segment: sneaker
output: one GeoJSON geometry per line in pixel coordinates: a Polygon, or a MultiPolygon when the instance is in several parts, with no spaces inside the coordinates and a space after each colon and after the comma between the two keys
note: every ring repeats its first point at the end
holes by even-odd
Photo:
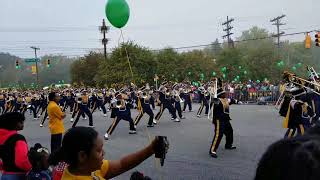
{"type": "Polygon", "coordinates": [[[34,118],[34,120],[38,120],[38,118],[34,118]]]}
{"type": "Polygon", "coordinates": [[[83,120],[87,120],[86,116],[84,119],[83,117],[83,120]]]}
{"type": "Polygon", "coordinates": [[[137,127],[135,124],[134,126],[135,130],[137,127]]]}
{"type": "Polygon", "coordinates": [[[153,123],[155,126],[157,123],[157,122],[154,118],[153,123]]]}
{"type": "Polygon", "coordinates": [[[104,117],[107,117],[107,114],[103,114],[104,117]]]}
{"type": "Polygon", "coordinates": [[[109,110],[111,109],[107,109],[107,112],[111,111],[109,110]]]}
{"type": "Polygon", "coordinates": [[[235,146],[231,146],[229,147],[225,147],[225,149],[229,150],[233,150],[237,148],[235,146]]]}
{"type": "Polygon", "coordinates": [[[74,118],[72,118],[71,117],[70,122],[73,122],[74,120],[74,118]]]}
{"type": "Polygon", "coordinates": [[[185,117],[183,116],[179,119],[185,119],[185,117]]]}
{"type": "Polygon", "coordinates": [[[96,128],[94,127],[96,126],[90,125],[87,127],[94,128],[96,128]]]}
{"type": "Polygon", "coordinates": [[[200,118],[202,116],[198,115],[196,116],[200,118]]]}
{"type": "Polygon", "coordinates": [[[104,139],[107,140],[109,139],[109,136],[107,132],[104,136],[104,139]]]}
{"type": "Polygon", "coordinates": [[[171,120],[175,120],[172,116],[171,120]]]}
{"type": "Polygon", "coordinates": [[[152,123],[151,125],[149,124],[148,123],[147,127],[154,127],[154,125],[152,123]]]}
{"type": "Polygon", "coordinates": [[[210,156],[214,158],[217,158],[218,157],[216,153],[217,152],[210,152],[210,156]]]}
{"type": "Polygon", "coordinates": [[[173,120],[175,121],[173,122],[179,122],[181,121],[177,118],[173,120]]]}
{"type": "Polygon", "coordinates": [[[129,134],[136,134],[136,130],[129,130],[129,134]]]}
{"type": "Polygon", "coordinates": [[[183,113],[185,113],[185,110],[183,110],[183,113]]]}
{"type": "Polygon", "coordinates": [[[40,124],[40,127],[43,127],[43,124],[40,124]]]}
{"type": "Polygon", "coordinates": [[[70,113],[71,114],[73,114],[72,110],[70,113]]]}
{"type": "Polygon", "coordinates": [[[39,115],[41,114],[37,115],[38,119],[41,115],[39,115]]]}

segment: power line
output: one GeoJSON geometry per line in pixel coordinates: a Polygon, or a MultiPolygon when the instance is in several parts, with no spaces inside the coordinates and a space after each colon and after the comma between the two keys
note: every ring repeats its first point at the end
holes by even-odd
{"type": "MultiPolygon", "coordinates": [[[[197,48],[210,46],[216,44],[221,45],[224,43],[209,43],[211,44],[206,44],[190,46],[186,46],[171,48],[170,49],[178,50],[182,49],[197,48]]],[[[233,41],[236,42],[238,42],[239,44],[239,42],[254,41],[258,40],[271,39],[275,37],[273,36],[265,36],[267,37],[256,38],[240,40],[233,41]]],[[[309,33],[314,32],[320,31],[318,30],[310,30],[311,31],[294,32],[296,33],[284,34],[280,36],[291,36],[296,35],[309,33]]],[[[156,49],[152,51],[158,51],[167,49],[168,48],[163,48],[161,49],[156,49]]]]}

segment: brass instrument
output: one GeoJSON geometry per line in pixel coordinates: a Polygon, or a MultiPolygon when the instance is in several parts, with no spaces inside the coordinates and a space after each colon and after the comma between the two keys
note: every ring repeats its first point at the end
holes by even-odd
{"type": "Polygon", "coordinates": [[[309,81],[303,78],[299,77],[292,73],[286,71],[285,73],[284,71],[284,76],[285,80],[286,80],[291,83],[295,85],[300,86],[300,87],[305,88],[318,95],[320,95],[320,93],[316,91],[318,90],[316,89],[320,89],[320,84],[316,82],[309,81]],[[308,85],[312,85],[314,86],[313,88],[308,86],[308,85]]]}
{"type": "Polygon", "coordinates": [[[180,92],[177,90],[173,90],[172,93],[174,97],[175,100],[181,103],[185,102],[181,99],[180,95],[180,92]]]}

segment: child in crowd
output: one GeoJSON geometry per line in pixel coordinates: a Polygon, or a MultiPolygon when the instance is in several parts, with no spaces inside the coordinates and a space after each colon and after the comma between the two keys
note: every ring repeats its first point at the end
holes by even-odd
{"type": "Polygon", "coordinates": [[[48,164],[49,153],[48,149],[44,148],[41,144],[38,143],[33,146],[35,147],[30,148],[28,155],[29,160],[32,166],[32,169],[27,173],[26,178],[28,180],[51,180],[51,174],[49,170],[49,162],[48,164]]]}
{"type": "Polygon", "coordinates": [[[132,173],[130,179],[131,180],[153,180],[149,177],[147,176],[143,176],[145,175],[140,172],[136,171],[132,173]]]}

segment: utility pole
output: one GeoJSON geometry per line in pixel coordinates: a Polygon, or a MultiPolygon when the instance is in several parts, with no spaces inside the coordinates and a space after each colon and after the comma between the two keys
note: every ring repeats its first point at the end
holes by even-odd
{"type": "Polygon", "coordinates": [[[228,47],[231,48],[229,47],[234,47],[233,40],[232,42],[231,35],[234,33],[231,33],[231,29],[233,29],[232,25],[231,27],[231,22],[235,21],[234,20],[233,18],[229,19],[228,15],[227,17],[227,21],[222,23],[223,26],[226,26],[226,28],[222,30],[226,32],[226,33],[227,34],[222,37],[225,38],[227,37],[228,47]]]}
{"type": "Polygon", "coordinates": [[[102,26],[100,26],[100,30],[102,34],[103,32],[103,36],[102,43],[104,46],[104,57],[106,61],[107,57],[107,53],[106,46],[108,42],[108,39],[106,38],[106,34],[109,30],[109,28],[110,27],[106,26],[105,21],[105,19],[103,19],[102,26]]]}
{"type": "Polygon", "coordinates": [[[283,15],[279,16],[269,21],[273,23],[272,25],[276,25],[277,27],[277,34],[273,35],[273,37],[277,37],[277,46],[279,50],[280,48],[280,36],[286,33],[282,31],[281,33],[280,30],[280,26],[286,25],[285,23],[281,23],[281,19],[285,17],[286,17],[286,15],[283,15]]]}
{"type": "Polygon", "coordinates": [[[37,50],[40,50],[40,48],[32,46],[30,48],[34,50],[35,54],[35,58],[36,68],[36,73],[37,85],[39,88],[39,78],[38,69],[37,54],[37,50]]]}

